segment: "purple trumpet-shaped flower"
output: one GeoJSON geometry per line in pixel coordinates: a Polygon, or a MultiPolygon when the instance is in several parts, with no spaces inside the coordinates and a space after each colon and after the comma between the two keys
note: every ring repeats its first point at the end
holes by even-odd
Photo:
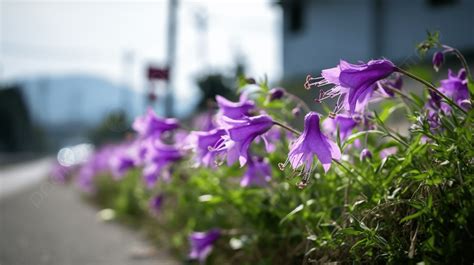
{"type": "Polygon", "coordinates": [[[320,131],[320,122],[319,113],[311,112],[305,116],[304,127],[304,131],[300,137],[291,145],[287,160],[283,166],[287,166],[288,161],[294,170],[302,166],[304,175],[303,182],[306,183],[308,179],[309,174],[312,170],[314,155],[316,155],[323,167],[326,173],[329,169],[333,159],[338,160],[341,156],[340,148],[320,131]]]}
{"type": "Polygon", "coordinates": [[[248,168],[241,180],[240,185],[241,187],[258,186],[263,186],[267,184],[271,179],[271,167],[268,162],[263,159],[264,158],[258,157],[255,161],[250,158],[247,164],[248,168]]]}
{"type": "Polygon", "coordinates": [[[169,175],[167,171],[164,171],[164,169],[174,162],[181,160],[183,156],[180,150],[174,146],[170,145],[166,145],[158,142],[159,143],[154,143],[153,147],[149,149],[150,153],[147,159],[146,164],[143,170],[143,178],[148,188],[152,188],[156,183],[160,175],[165,176],[169,175]]]}
{"type": "Polygon", "coordinates": [[[327,118],[323,123],[323,127],[326,132],[330,132],[333,136],[337,135],[337,131],[339,127],[339,132],[340,140],[342,141],[349,137],[353,130],[358,124],[358,122],[351,117],[347,115],[337,115],[334,119],[330,118],[327,118]]]}
{"type": "Polygon", "coordinates": [[[254,107],[254,103],[251,101],[246,99],[246,96],[241,96],[239,102],[233,102],[228,100],[223,97],[218,95],[216,98],[217,103],[222,116],[224,116],[233,119],[239,119],[243,117],[248,116],[250,112],[254,107]]]}
{"type": "MultiPolygon", "coordinates": [[[[469,92],[467,85],[467,80],[466,73],[465,69],[461,69],[456,76],[450,69],[448,72],[448,79],[440,80],[441,86],[438,90],[445,95],[450,98],[457,104],[463,108],[467,109],[469,105],[469,101],[470,97],[469,92]]],[[[451,111],[451,107],[446,103],[442,102],[441,104],[441,108],[445,113],[449,113],[451,111]]]]}
{"type": "Polygon", "coordinates": [[[213,246],[215,242],[221,236],[220,229],[212,229],[206,232],[194,232],[189,236],[188,241],[189,239],[191,249],[189,255],[189,259],[197,260],[202,263],[204,262],[212,250],[213,246]]]}
{"type": "Polygon", "coordinates": [[[341,60],[339,65],[333,68],[327,69],[322,71],[321,78],[313,78],[309,75],[304,86],[308,89],[314,86],[320,87],[329,84],[335,85],[327,91],[321,91],[317,101],[321,101],[327,98],[331,98],[338,97],[338,102],[336,106],[336,113],[345,108],[343,102],[346,101],[348,110],[352,115],[356,110],[356,106],[367,104],[369,95],[373,92],[376,82],[387,77],[396,70],[396,66],[391,61],[384,59],[379,60],[372,60],[367,63],[357,64],[351,64],[343,60],[341,60]]]}
{"type": "Polygon", "coordinates": [[[432,62],[433,66],[433,67],[436,72],[438,72],[440,68],[444,62],[444,53],[442,51],[438,51],[433,54],[432,62]]]}
{"type": "Polygon", "coordinates": [[[196,165],[203,165],[207,167],[211,167],[216,166],[215,159],[219,154],[225,151],[216,151],[216,146],[223,140],[222,138],[227,132],[223,129],[215,129],[208,132],[196,131],[190,133],[190,144],[196,155],[196,165]]]}
{"type": "Polygon", "coordinates": [[[227,130],[227,135],[222,136],[223,140],[216,148],[214,151],[218,151],[227,150],[227,162],[230,166],[238,160],[241,166],[245,165],[248,159],[248,150],[252,142],[259,136],[261,136],[269,130],[273,125],[273,120],[267,115],[258,115],[260,116],[246,117],[240,120],[224,119],[225,122],[228,126],[227,130]]]}
{"type": "Polygon", "coordinates": [[[164,119],[158,117],[152,108],[148,108],[147,113],[143,116],[137,117],[133,123],[132,127],[141,137],[158,136],[167,131],[170,131],[179,128],[179,122],[175,119],[172,118],[164,119]]]}
{"type": "Polygon", "coordinates": [[[152,197],[149,202],[149,206],[152,213],[156,215],[160,213],[162,208],[164,199],[164,195],[160,194],[152,197]]]}

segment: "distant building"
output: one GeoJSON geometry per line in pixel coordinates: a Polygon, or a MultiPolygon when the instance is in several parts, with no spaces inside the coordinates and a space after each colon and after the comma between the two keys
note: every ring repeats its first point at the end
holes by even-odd
{"type": "Polygon", "coordinates": [[[283,10],[283,60],[284,78],[289,79],[297,77],[336,65],[341,58],[354,62],[376,58],[385,57],[404,64],[410,55],[415,55],[415,45],[426,37],[426,31],[440,31],[442,42],[456,47],[463,51],[474,51],[474,1],[470,0],[279,0],[283,10]]]}

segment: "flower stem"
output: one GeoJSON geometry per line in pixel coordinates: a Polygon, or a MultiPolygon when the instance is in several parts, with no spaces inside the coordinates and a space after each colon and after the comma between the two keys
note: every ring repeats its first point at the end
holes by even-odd
{"type": "Polygon", "coordinates": [[[460,61],[467,74],[469,80],[473,80],[472,76],[470,72],[469,66],[465,58],[462,54],[458,49],[453,49],[453,51],[452,51],[460,61]]]}
{"type": "Polygon", "coordinates": [[[467,112],[454,102],[448,97],[439,91],[434,85],[423,79],[407,71],[400,68],[396,67],[396,71],[405,75],[423,84],[446,101],[451,105],[454,106],[462,112],[467,115],[467,112]]]}
{"type": "Polygon", "coordinates": [[[298,102],[299,104],[297,105],[301,105],[305,111],[309,113],[310,111],[311,113],[311,110],[307,104],[299,97],[293,94],[286,91],[285,92],[289,98],[290,97],[293,100],[298,102]]]}
{"type": "Polygon", "coordinates": [[[300,134],[302,133],[297,130],[288,125],[284,124],[284,123],[279,121],[273,120],[273,124],[277,125],[297,135],[297,136],[302,135],[300,134]]]}

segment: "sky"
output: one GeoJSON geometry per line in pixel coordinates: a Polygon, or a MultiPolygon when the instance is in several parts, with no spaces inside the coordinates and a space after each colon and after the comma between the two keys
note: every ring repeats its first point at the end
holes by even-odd
{"type": "MultiPolygon", "coordinates": [[[[100,0],[90,1],[57,0],[53,1],[37,0],[0,0],[0,82],[45,75],[89,74],[102,77],[118,84],[126,84],[139,92],[146,90],[145,69],[148,64],[164,65],[166,61],[167,0],[125,1],[100,0]]],[[[266,75],[272,80],[278,80],[281,76],[281,9],[269,0],[179,0],[176,68],[173,91],[180,102],[194,104],[199,93],[194,80],[203,73],[232,70],[238,57],[243,57],[248,66],[247,71],[250,76],[262,78],[266,75]],[[205,29],[197,26],[203,17],[207,21],[205,29]]]]}

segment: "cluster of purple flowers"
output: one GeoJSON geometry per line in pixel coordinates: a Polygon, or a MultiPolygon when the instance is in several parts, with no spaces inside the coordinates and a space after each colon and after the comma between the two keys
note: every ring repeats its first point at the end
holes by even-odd
{"type": "MultiPolygon", "coordinates": [[[[266,187],[272,180],[272,167],[267,158],[261,156],[253,146],[262,143],[267,152],[273,152],[282,135],[281,128],[288,129],[294,137],[290,144],[286,162],[279,164],[282,170],[288,165],[303,176],[299,187],[305,187],[313,174],[316,157],[325,172],[330,170],[332,163],[341,159],[343,153],[335,141],[343,142],[353,134],[355,130],[363,131],[373,129],[372,115],[368,108],[369,102],[393,96],[400,92],[403,84],[399,70],[390,60],[382,59],[358,64],[352,64],[342,60],[336,67],[324,70],[319,78],[307,77],[305,88],[320,88],[317,103],[329,98],[335,98],[337,102],[334,111],[322,122],[323,117],[318,113],[310,111],[304,116],[304,132],[300,133],[262,111],[247,93],[243,93],[238,102],[232,102],[220,96],[215,97],[219,109],[215,115],[205,114],[199,117],[199,131],[188,132],[181,130],[178,120],[159,118],[151,108],[144,115],[137,118],[132,126],[137,135],[136,139],[117,145],[104,147],[98,151],[78,170],[78,182],[84,190],[93,191],[93,177],[107,171],[117,180],[121,179],[127,171],[133,168],[141,168],[144,185],[152,190],[161,181],[166,182],[172,176],[173,164],[191,155],[194,166],[214,168],[226,161],[228,166],[236,164],[246,168],[240,182],[240,187],[266,187]],[[327,85],[332,85],[329,89],[321,88],[327,85]]],[[[462,69],[455,75],[450,70],[448,79],[442,81],[438,90],[457,104],[466,109],[470,107],[470,98],[467,86],[466,72],[462,69]]],[[[204,261],[209,254],[215,241],[220,237],[221,231],[215,228],[205,232],[195,232],[189,238],[191,245],[190,258],[204,261]]],[[[437,124],[439,111],[448,114],[453,110],[436,93],[432,93],[429,102],[425,105],[430,123],[434,128],[437,124]]],[[[157,194],[149,202],[151,211],[155,214],[159,214],[164,200],[164,194],[157,194]]],[[[283,100],[288,93],[284,89],[275,88],[268,92],[267,101],[283,100]]],[[[372,152],[357,141],[352,144],[361,149],[360,160],[372,159],[372,152]]],[[[433,61],[436,70],[441,66],[443,59],[442,54],[435,54],[433,61]]],[[[385,157],[397,151],[396,147],[380,152],[380,156],[385,157]]],[[[58,179],[64,178],[62,168],[55,168],[54,172],[58,179]]],[[[301,112],[300,107],[293,114],[301,112]]]]}

